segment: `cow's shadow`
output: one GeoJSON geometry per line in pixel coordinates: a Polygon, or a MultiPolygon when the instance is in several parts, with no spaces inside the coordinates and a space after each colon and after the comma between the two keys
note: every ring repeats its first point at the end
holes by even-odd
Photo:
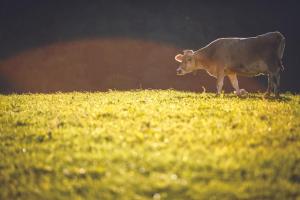
{"type": "Polygon", "coordinates": [[[239,96],[239,97],[234,94],[224,94],[224,98],[238,98],[242,100],[252,99],[263,100],[269,101],[272,102],[287,102],[291,101],[291,99],[290,97],[281,95],[280,97],[270,96],[265,97],[263,93],[248,93],[248,94],[241,96],[239,96]]]}
{"type": "MultiPolygon", "coordinates": [[[[264,96],[264,93],[248,93],[242,96],[237,96],[236,94],[232,93],[224,93],[220,95],[215,95],[211,93],[208,93],[210,95],[197,96],[197,97],[192,94],[200,94],[198,93],[200,92],[195,92],[187,91],[191,93],[190,95],[178,96],[174,97],[178,99],[197,98],[201,98],[205,99],[216,98],[235,99],[246,100],[252,99],[259,100],[263,100],[273,102],[288,102],[292,100],[291,97],[289,97],[284,94],[283,94],[279,97],[271,96],[267,96],[269,97],[264,96]]],[[[202,93],[203,94],[208,94],[204,92],[203,92],[202,93]]],[[[201,91],[200,93],[201,95],[201,91]]],[[[173,96],[172,98],[174,98],[173,96]]]]}

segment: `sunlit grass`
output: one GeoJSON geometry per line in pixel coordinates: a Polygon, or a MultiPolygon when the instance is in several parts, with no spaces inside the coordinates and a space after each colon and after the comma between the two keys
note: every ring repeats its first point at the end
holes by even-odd
{"type": "Polygon", "coordinates": [[[173,199],[293,199],[300,198],[300,96],[285,94],[281,100],[264,100],[261,94],[251,94],[249,98],[238,98],[230,94],[217,97],[213,94],[207,94],[171,91],[143,91],[120,92],[114,91],[103,93],[84,93],[21,95],[0,95],[0,199],[173,199]]]}

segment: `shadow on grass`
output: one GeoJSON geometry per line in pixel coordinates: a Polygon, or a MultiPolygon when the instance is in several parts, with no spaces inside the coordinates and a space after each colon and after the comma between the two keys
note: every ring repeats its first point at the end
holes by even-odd
{"type": "Polygon", "coordinates": [[[245,99],[249,99],[266,100],[272,102],[288,102],[292,100],[291,98],[287,96],[283,96],[284,94],[279,97],[272,96],[266,97],[265,98],[264,93],[248,93],[247,95],[240,97],[239,97],[234,94],[224,94],[224,97],[227,98],[238,98],[242,100],[245,99]]]}
{"type": "MultiPolygon", "coordinates": [[[[245,100],[249,99],[264,100],[272,102],[288,102],[292,100],[292,98],[288,96],[286,95],[288,94],[283,93],[279,98],[274,96],[265,97],[264,94],[265,93],[249,93],[243,96],[240,96],[240,97],[233,93],[227,93],[227,92],[220,95],[218,95],[215,93],[198,92],[190,91],[185,91],[177,90],[175,91],[183,92],[187,92],[188,94],[181,96],[181,95],[173,97],[171,98],[184,99],[193,98],[208,99],[217,98],[236,99],[245,100]]],[[[291,94],[289,95],[294,95],[292,94],[291,94]]]]}

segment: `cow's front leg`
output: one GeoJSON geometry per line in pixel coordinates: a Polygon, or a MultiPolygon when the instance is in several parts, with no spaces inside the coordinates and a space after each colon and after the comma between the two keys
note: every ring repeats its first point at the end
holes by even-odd
{"type": "Polygon", "coordinates": [[[239,86],[237,76],[236,74],[232,74],[228,75],[228,77],[232,85],[235,90],[237,96],[241,96],[247,94],[247,91],[243,89],[239,89],[239,86]]]}
{"type": "Polygon", "coordinates": [[[222,70],[223,71],[219,71],[217,75],[217,85],[216,83],[217,87],[217,95],[220,95],[223,87],[224,75],[224,71],[222,70]]]}
{"type": "Polygon", "coordinates": [[[229,74],[231,75],[227,75],[234,89],[235,89],[236,95],[240,96],[241,95],[238,82],[237,75],[235,74],[229,74]]]}

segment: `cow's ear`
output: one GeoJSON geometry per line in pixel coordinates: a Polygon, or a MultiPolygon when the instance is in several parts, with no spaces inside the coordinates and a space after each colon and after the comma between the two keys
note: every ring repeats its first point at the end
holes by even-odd
{"type": "Polygon", "coordinates": [[[183,55],[182,54],[178,54],[175,56],[175,60],[179,62],[182,62],[183,55]]]}

